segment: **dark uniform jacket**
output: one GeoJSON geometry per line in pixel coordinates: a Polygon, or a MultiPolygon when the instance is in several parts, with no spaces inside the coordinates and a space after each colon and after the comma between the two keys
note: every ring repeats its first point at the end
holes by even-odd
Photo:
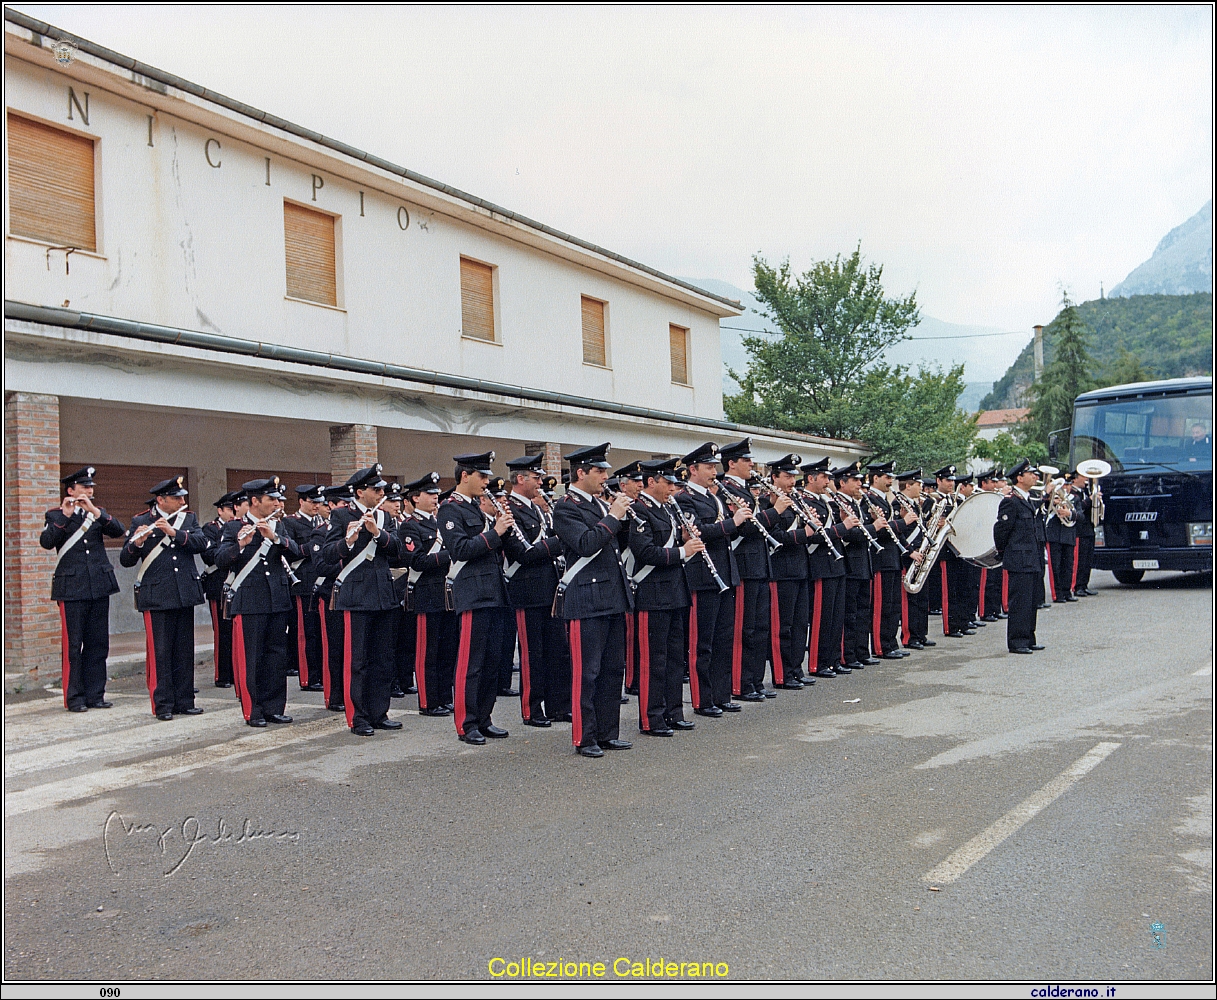
{"type": "Polygon", "coordinates": [[[1013,573],[1042,573],[1044,569],[1044,548],[1039,533],[1042,520],[1036,506],[1015,492],[1001,500],[993,530],[994,544],[1006,570],[1013,573]]]}
{"type": "MultiPolygon", "coordinates": [[[[750,518],[736,528],[736,535],[731,541],[740,578],[754,580],[768,580],[770,576],[769,545],[756,522],[750,518]]],[[[738,500],[754,510],[765,529],[772,535],[779,519],[771,507],[763,511],[759,510],[757,501],[748,487],[730,476],[725,476],[720,482],[721,490],[720,499],[738,500]]]]}
{"type": "MultiPolygon", "coordinates": [[[[693,518],[719,575],[727,585],[734,586],[740,582],[739,570],[730,543],[737,533],[734,521],[727,513],[726,505],[715,495],[688,484],[685,490],[675,496],[675,500],[682,510],[693,518]]],[[[685,570],[690,590],[719,590],[703,557],[699,556],[685,563],[685,570]]]]}
{"type": "MultiPolygon", "coordinates": [[[[194,556],[207,550],[211,545],[193,513],[188,511],[174,535],[149,566],[135,595],[136,607],[139,612],[182,609],[203,603],[204,597],[194,556]]],[[[155,529],[142,540],[138,548],[133,548],[129,540],[135,531],[158,520],[160,515],[154,507],[151,512],[135,515],[127,533],[127,541],[120,551],[120,564],[126,567],[135,566],[157,546],[165,534],[155,529]]],[[[172,525],[177,522],[180,511],[167,519],[172,525]]]]}
{"type": "Polygon", "coordinates": [[[508,606],[503,574],[503,540],[493,528],[493,522],[481,510],[477,499],[469,499],[455,492],[438,509],[439,530],[443,545],[450,555],[451,565],[463,563],[452,582],[453,610],[459,613],[470,610],[508,606]]]}
{"type": "Polygon", "coordinates": [[[793,504],[780,515],[774,510],[772,498],[767,495],[761,498],[761,505],[765,514],[775,523],[770,532],[783,546],[770,555],[771,580],[780,581],[802,580],[808,577],[808,563],[807,544],[816,538],[813,528],[803,523],[793,504]]]}
{"type": "Polygon", "coordinates": [[[215,556],[221,542],[225,524],[218,517],[202,525],[202,530],[208,539],[209,547],[199,555],[205,566],[204,570],[200,575],[204,590],[205,598],[209,601],[218,601],[222,599],[223,586],[227,576],[226,572],[219,569],[215,564],[215,556]]]}
{"type": "Polygon", "coordinates": [[[313,593],[326,602],[328,612],[332,596],[332,586],[338,572],[341,567],[326,555],[326,542],[332,522],[326,518],[315,530],[310,539],[312,551],[313,575],[312,579],[313,593]]]}
{"type": "Polygon", "coordinates": [[[215,557],[215,563],[226,577],[234,573],[239,575],[252,560],[258,560],[230,600],[229,614],[266,614],[289,611],[292,607],[291,586],[284,559],[290,563],[300,559],[302,555],[300,545],[288,534],[283,523],[277,524],[275,538],[263,555],[259,556],[265,540],[260,533],[255,532],[242,550],[237,540],[239,532],[255,522],[247,515],[241,518],[234,518],[225,524],[221,542],[215,557]]]}
{"type": "Polygon", "coordinates": [[[632,597],[620,559],[617,538],[622,523],[607,513],[609,507],[602,501],[582,495],[572,488],[553,506],[554,528],[562,543],[567,567],[571,569],[580,558],[595,556],[572,580],[565,592],[562,604],[562,615],[567,621],[629,612],[632,608],[632,597]]]}
{"type": "MultiPolygon", "coordinates": [[[[881,516],[887,520],[895,532],[902,540],[917,527],[916,522],[912,525],[905,525],[902,516],[893,515],[892,505],[883,494],[869,487],[863,494],[862,510],[869,514],[864,520],[873,521],[875,516],[881,516]]],[[[901,572],[901,551],[891,534],[885,529],[877,532],[877,537],[883,547],[881,551],[872,552],[872,569],[874,573],[901,572]]]]}
{"type": "Polygon", "coordinates": [[[867,530],[866,524],[868,519],[862,516],[860,505],[846,494],[838,494],[842,501],[833,500],[836,514],[841,515],[841,502],[845,503],[849,509],[862,523],[846,533],[844,553],[845,559],[845,574],[848,578],[858,580],[867,580],[873,577],[872,554],[878,554],[873,548],[868,538],[873,529],[867,530]]]}
{"type": "MultiPolygon", "coordinates": [[[[120,522],[108,514],[104,508],[100,508],[101,516],[93,521],[86,532],[59,561],[53,576],[51,598],[56,601],[93,600],[108,596],[119,591],[115,573],[104,548],[103,537],[122,537],[124,530],[120,522]]],[[[39,542],[44,549],[58,549],[83,526],[86,516],[83,511],[78,510],[70,517],[65,517],[59,507],[46,512],[46,523],[39,542]]]]}
{"type": "Polygon", "coordinates": [[[447,550],[441,545],[434,551],[439,532],[438,517],[417,511],[404,519],[399,529],[399,539],[404,563],[407,567],[411,596],[409,609],[419,614],[445,612],[444,580],[451,561],[447,550]]]}
{"type": "MultiPolygon", "coordinates": [[[[846,572],[845,558],[837,558],[818,530],[814,529],[808,547],[809,580],[843,577],[846,572]]],[[[834,509],[835,505],[827,495],[806,493],[803,501],[815,512],[838,553],[844,554],[849,531],[841,524],[834,509]]]]}
{"type": "MultiPolygon", "coordinates": [[[[630,531],[629,546],[633,555],[634,579],[638,580],[635,592],[635,606],[637,611],[658,611],[690,607],[691,599],[684,572],[681,554],[682,532],[677,516],[670,506],[661,504],[645,493],[632,506],[635,516],[629,523],[630,531]]],[[[691,559],[702,560],[701,555],[693,555],[691,559]]]]}
{"type": "Polygon", "coordinates": [[[1045,500],[1045,522],[1044,526],[1045,538],[1047,542],[1071,546],[1075,544],[1077,535],[1076,525],[1066,525],[1062,523],[1056,513],[1054,505],[1045,500]]]}
{"type": "Polygon", "coordinates": [[[558,579],[555,561],[561,553],[561,541],[551,530],[540,509],[532,503],[512,494],[509,498],[509,504],[517,525],[532,544],[527,549],[512,531],[502,538],[506,555],[506,572],[511,572],[506,584],[510,607],[518,609],[551,606],[558,579]]]}
{"type": "Polygon", "coordinates": [[[1080,491],[1075,489],[1072,493],[1073,503],[1075,511],[1075,531],[1078,538],[1086,538],[1093,539],[1095,535],[1095,528],[1092,520],[1093,498],[1091,487],[1085,486],[1080,491]]]}
{"type": "MultiPolygon", "coordinates": [[[[282,518],[280,531],[295,542],[300,550],[300,555],[288,559],[300,583],[291,586],[291,594],[301,596],[312,595],[315,580],[317,576],[314,565],[313,535],[317,528],[312,517],[298,513],[282,518]]],[[[319,522],[325,520],[318,517],[319,522]]]]}
{"type": "Polygon", "coordinates": [[[391,571],[391,563],[398,558],[399,542],[389,528],[390,518],[383,510],[376,511],[379,534],[374,537],[366,527],[361,527],[351,547],[346,546],[346,530],[351,523],[362,519],[363,511],[356,505],[332,511],[329,528],[322,551],[325,561],[341,571],[364,551],[369,542],[374,542],[372,559],[362,561],[333,593],[336,581],[331,584],[333,608],[342,611],[389,611],[397,604],[391,571]]]}

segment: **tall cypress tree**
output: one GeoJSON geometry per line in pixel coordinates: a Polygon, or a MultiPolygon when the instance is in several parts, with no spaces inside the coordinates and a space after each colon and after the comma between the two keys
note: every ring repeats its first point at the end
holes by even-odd
{"type": "Polygon", "coordinates": [[[1060,313],[1045,330],[1045,337],[1051,336],[1054,342],[1053,360],[1045,367],[1040,379],[1027,391],[1032,400],[1029,412],[1020,429],[1020,439],[1025,442],[1038,442],[1046,445],[1050,432],[1071,427],[1074,398],[1096,386],[1092,376],[1093,360],[1089,352],[1089,330],[1069,296],[1065,292],[1060,313]]]}

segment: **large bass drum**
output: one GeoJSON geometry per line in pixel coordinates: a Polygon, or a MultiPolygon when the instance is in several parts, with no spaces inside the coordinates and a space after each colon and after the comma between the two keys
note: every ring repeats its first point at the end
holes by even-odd
{"type": "Polygon", "coordinates": [[[946,542],[958,556],[968,562],[986,569],[994,569],[1003,565],[993,541],[993,531],[1002,494],[993,492],[976,492],[957,507],[950,518],[953,531],[946,542]]]}

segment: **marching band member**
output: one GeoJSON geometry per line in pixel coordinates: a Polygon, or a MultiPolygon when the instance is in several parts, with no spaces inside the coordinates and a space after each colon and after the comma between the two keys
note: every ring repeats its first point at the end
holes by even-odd
{"type": "Polygon", "coordinates": [[[893,482],[893,462],[868,465],[870,485],[864,494],[863,509],[871,513],[882,551],[875,553],[871,616],[874,656],[887,659],[897,659],[909,655],[908,651],[900,649],[897,638],[902,610],[902,549],[908,548],[903,539],[916,521],[915,513],[907,510],[901,517],[894,513],[888,494],[893,482]]]}
{"type": "Polygon", "coordinates": [[[871,591],[873,584],[873,557],[882,545],[872,525],[865,523],[860,503],[863,487],[863,477],[857,462],[831,471],[836,487],[835,501],[842,513],[848,513],[859,521],[858,526],[850,530],[845,538],[845,575],[841,598],[843,630],[839,664],[850,671],[877,663],[869,654],[871,591]]]}
{"type": "Polygon", "coordinates": [[[561,541],[552,529],[547,504],[541,492],[543,455],[538,454],[512,459],[506,463],[511,483],[510,508],[521,535],[513,531],[504,537],[508,599],[515,616],[520,654],[520,692],[522,720],[528,726],[548,728],[553,720],[570,721],[571,699],[570,664],[563,621],[550,614],[558,581],[556,561],[561,554],[561,541]]]}
{"type": "Polygon", "coordinates": [[[345,629],[343,687],[347,723],[354,735],[373,736],[376,729],[399,730],[403,723],[388,719],[393,670],[392,656],[397,603],[390,569],[399,552],[398,540],[387,527],[388,515],[380,509],[387,483],[381,477],[382,466],[377,464],[354,473],[345,484],[354,491],[354,504],[331,512],[330,525],[323,550],[327,562],[340,567],[332,586],[332,606],[343,615],[345,629]]]}
{"type": "MultiPolygon", "coordinates": [[[[982,568],[980,572],[981,578],[978,609],[980,620],[991,623],[1005,617],[1003,595],[1005,587],[1005,568],[992,569],[982,568]]],[[[983,492],[1001,492],[1001,477],[999,469],[988,469],[977,474],[978,487],[983,492]]]]}
{"type": "Polygon", "coordinates": [[[204,552],[210,545],[194,514],[187,509],[184,477],[177,476],[154,485],[149,492],[155,500],[148,512],[134,516],[118,559],[124,567],[138,566],[134,585],[136,610],[144,614],[147,649],[146,677],[153,714],[161,721],[171,721],[176,714],[197,715],[204,711],[194,705],[194,607],[205,600],[193,555],[204,552]]]}
{"type": "Polygon", "coordinates": [[[214,563],[229,576],[225,584],[226,611],[232,622],[234,678],[245,721],[250,727],[265,728],[268,722],[290,724],[293,718],[285,714],[287,695],[286,683],[288,658],[287,635],[293,605],[288,565],[302,557],[301,547],[274,517],[284,497],[278,477],[249,481],[240,488],[250,501],[247,513],[226,523],[214,563]]]}
{"type": "Polygon", "coordinates": [[[1007,644],[1010,652],[1024,654],[1045,648],[1036,642],[1037,593],[1036,580],[1042,580],[1044,569],[1044,546],[1041,536],[1042,517],[1037,506],[1031,501],[1030,491],[1037,481],[1036,472],[1027,459],[1022,459],[1006,473],[1014,487],[1012,493],[1001,501],[993,531],[994,544],[1009,576],[1009,616],[1007,620],[1007,644]]]}
{"type": "MultiPolygon", "coordinates": [[[[900,493],[896,502],[905,512],[912,512],[915,519],[906,538],[906,542],[909,552],[902,557],[902,569],[906,573],[913,564],[923,562],[923,554],[917,549],[925,543],[925,526],[924,519],[932,508],[932,503],[926,503],[922,496],[923,483],[920,468],[897,474],[896,479],[900,493]]],[[[901,585],[902,613],[902,642],[906,649],[921,650],[937,645],[928,636],[929,598],[932,588],[924,587],[916,594],[910,593],[901,585]]]]}
{"type": "Polygon", "coordinates": [[[345,660],[345,619],[343,613],[333,607],[333,585],[341,567],[327,558],[325,548],[331,525],[330,520],[334,512],[346,508],[354,499],[348,486],[343,485],[324,487],[323,494],[326,502],[325,517],[313,534],[312,539],[315,578],[313,582],[320,617],[324,666],[322,672],[323,698],[328,710],[345,712],[344,668],[345,660]]]}
{"type": "Polygon", "coordinates": [[[301,549],[301,557],[289,564],[297,579],[291,586],[294,608],[289,623],[287,658],[289,676],[294,667],[298,675],[301,690],[322,691],[322,651],[320,615],[314,589],[315,569],[311,539],[314,531],[322,519],[325,486],[305,484],[295,486],[299,504],[298,513],[282,518],[281,528],[301,549]]]}
{"type": "Polygon", "coordinates": [[[1072,503],[1075,513],[1076,545],[1074,551],[1074,563],[1070,589],[1078,597],[1098,596],[1088,587],[1093,560],[1095,538],[1096,534],[1092,516],[1093,506],[1093,483],[1089,478],[1074,470],[1072,474],[1072,503]]]}
{"type": "Polygon", "coordinates": [[[621,693],[625,662],[625,616],[633,607],[617,545],[617,537],[630,505],[627,496],[619,495],[608,505],[600,497],[610,467],[606,458],[609,443],[577,450],[564,457],[570,468],[570,484],[564,497],[554,505],[554,528],[562,542],[567,567],[556,589],[554,613],[567,621],[572,669],[572,741],[580,756],[601,757],[606,749],[629,749],[633,744],[619,738],[621,693]]]}
{"type": "Polygon", "coordinates": [[[770,555],[771,572],[770,591],[770,658],[774,688],[797,690],[816,683],[813,676],[803,674],[802,665],[808,643],[809,608],[808,593],[808,556],[806,547],[812,539],[814,529],[802,521],[799,511],[793,504],[792,497],[800,456],[790,454],[768,464],[773,492],[761,497],[760,504],[762,511],[776,514],[777,520],[771,533],[780,544],[770,555]]]}
{"type": "Polygon", "coordinates": [[[83,712],[90,708],[112,708],[105,698],[109,644],[109,597],[120,589],[112,566],[105,552],[103,537],[122,537],[124,530],[120,522],[93,502],[95,468],[87,466],[62,479],[66,494],[60,506],[47,511],[40,539],[41,548],[58,550],[52,582],[51,598],[59,604],[61,629],[62,677],[65,710],[83,712]]]}
{"type": "Polygon", "coordinates": [[[711,717],[742,710],[732,702],[732,662],[734,651],[735,602],[732,588],[739,584],[738,567],[730,543],[749,514],[742,506],[730,517],[722,498],[709,489],[716,483],[718,452],[716,444],[708,442],[680,459],[689,471],[685,490],[675,497],[685,520],[694,524],[706,548],[706,557],[685,562],[685,571],[692,598],[688,639],[690,690],[695,713],[711,717]]]}
{"type": "Polygon", "coordinates": [[[843,550],[850,532],[859,526],[859,520],[851,514],[841,518],[834,516],[828,490],[830,479],[829,460],[827,456],[817,462],[804,464],[800,467],[806,477],[804,497],[809,517],[814,514],[816,531],[808,545],[808,585],[810,624],[808,646],[808,670],[820,678],[830,678],[851,673],[849,666],[840,669],[844,622],[845,559],[843,550]]]}
{"type": "MultiPolygon", "coordinates": [[[[971,619],[964,604],[964,590],[961,586],[963,574],[962,565],[949,546],[943,545],[938,560],[938,573],[940,582],[943,634],[947,637],[957,638],[976,633],[967,623],[971,619]]],[[[955,488],[956,466],[948,465],[935,472],[937,493],[948,498],[947,516],[957,505],[959,500],[955,488]]]]}
{"type": "MultiPolygon", "coordinates": [[[[393,662],[394,668],[390,694],[391,699],[416,693],[414,660],[416,643],[415,629],[416,621],[414,615],[406,611],[405,602],[409,571],[407,555],[400,547],[398,557],[391,562],[391,573],[399,613],[395,615],[395,633],[393,662]]],[[[405,509],[408,503],[401,483],[391,482],[386,486],[384,508],[388,516],[387,528],[395,536],[400,536],[400,531],[405,521],[405,509]]]]}
{"type": "Polygon", "coordinates": [[[450,715],[452,711],[448,706],[452,693],[452,680],[440,671],[440,641],[446,618],[451,615],[445,604],[445,581],[450,559],[439,536],[439,525],[436,514],[439,505],[440,477],[437,472],[430,472],[405,487],[405,494],[413,508],[412,514],[404,519],[399,529],[402,557],[407,567],[407,580],[405,602],[406,613],[414,617],[414,668],[420,716],[437,717],[450,715]]]}
{"type": "Polygon", "coordinates": [[[671,737],[676,730],[692,730],[695,724],[683,718],[683,666],[686,624],[691,598],[682,565],[706,547],[682,526],[669,501],[679,482],[675,471],[676,459],[642,462],[643,488],[633,509],[629,542],[634,568],[630,583],[634,586],[639,643],[639,731],[652,736],[671,737]]]}
{"type": "Polygon", "coordinates": [[[215,555],[222,540],[224,526],[233,519],[244,517],[249,507],[249,499],[239,489],[224,494],[212,504],[217,508],[217,517],[201,527],[209,541],[209,547],[199,555],[205,565],[201,576],[213,626],[213,645],[214,683],[217,688],[229,688],[234,686],[232,655],[232,622],[224,613],[224,585],[228,574],[215,565],[215,555]]]}
{"type": "MultiPolygon", "coordinates": [[[[613,493],[622,493],[632,502],[637,500],[642,490],[641,462],[636,460],[613,472],[606,480],[606,500],[611,500],[613,493]]],[[[639,654],[636,615],[632,610],[626,614],[626,660],[624,680],[624,689],[626,694],[638,695],[637,663],[639,654]]],[[[618,547],[627,576],[632,576],[634,570],[633,557],[629,547],[631,518],[627,515],[618,534],[618,547]]],[[[621,704],[628,704],[628,698],[623,695],[621,704]]]]}
{"type": "Polygon", "coordinates": [[[1049,560],[1048,564],[1051,598],[1054,603],[1077,602],[1071,588],[1077,535],[1074,512],[1068,499],[1067,492],[1055,493],[1050,480],[1045,485],[1045,535],[1047,542],[1049,560]]]}
{"type": "Polygon", "coordinates": [[[451,561],[446,575],[451,608],[459,619],[459,634],[454,685],[454,720],[459,739],[473,745],[484,745],[487,738],[507,738],[508,731],[494,725],[491,717],[498,690],[498,620],[507,603],[501,560],[503,538],[515,524],[510,510],[490,516],[479,505],[492,475],[493,451],[480,454],[463,454],[454,457],[456,486],[439,511],[440,536],[451,561]]]}

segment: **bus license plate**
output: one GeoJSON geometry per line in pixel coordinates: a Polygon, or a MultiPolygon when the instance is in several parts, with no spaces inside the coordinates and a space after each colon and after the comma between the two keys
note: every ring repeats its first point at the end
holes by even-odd
{"type": "Polygon", "coordinates": [[[1155,570],[1159,569],[1159,562],[1155,559],[1134,559],[1132,564],[1134,569],[1151,570],[1155,570]]]}

